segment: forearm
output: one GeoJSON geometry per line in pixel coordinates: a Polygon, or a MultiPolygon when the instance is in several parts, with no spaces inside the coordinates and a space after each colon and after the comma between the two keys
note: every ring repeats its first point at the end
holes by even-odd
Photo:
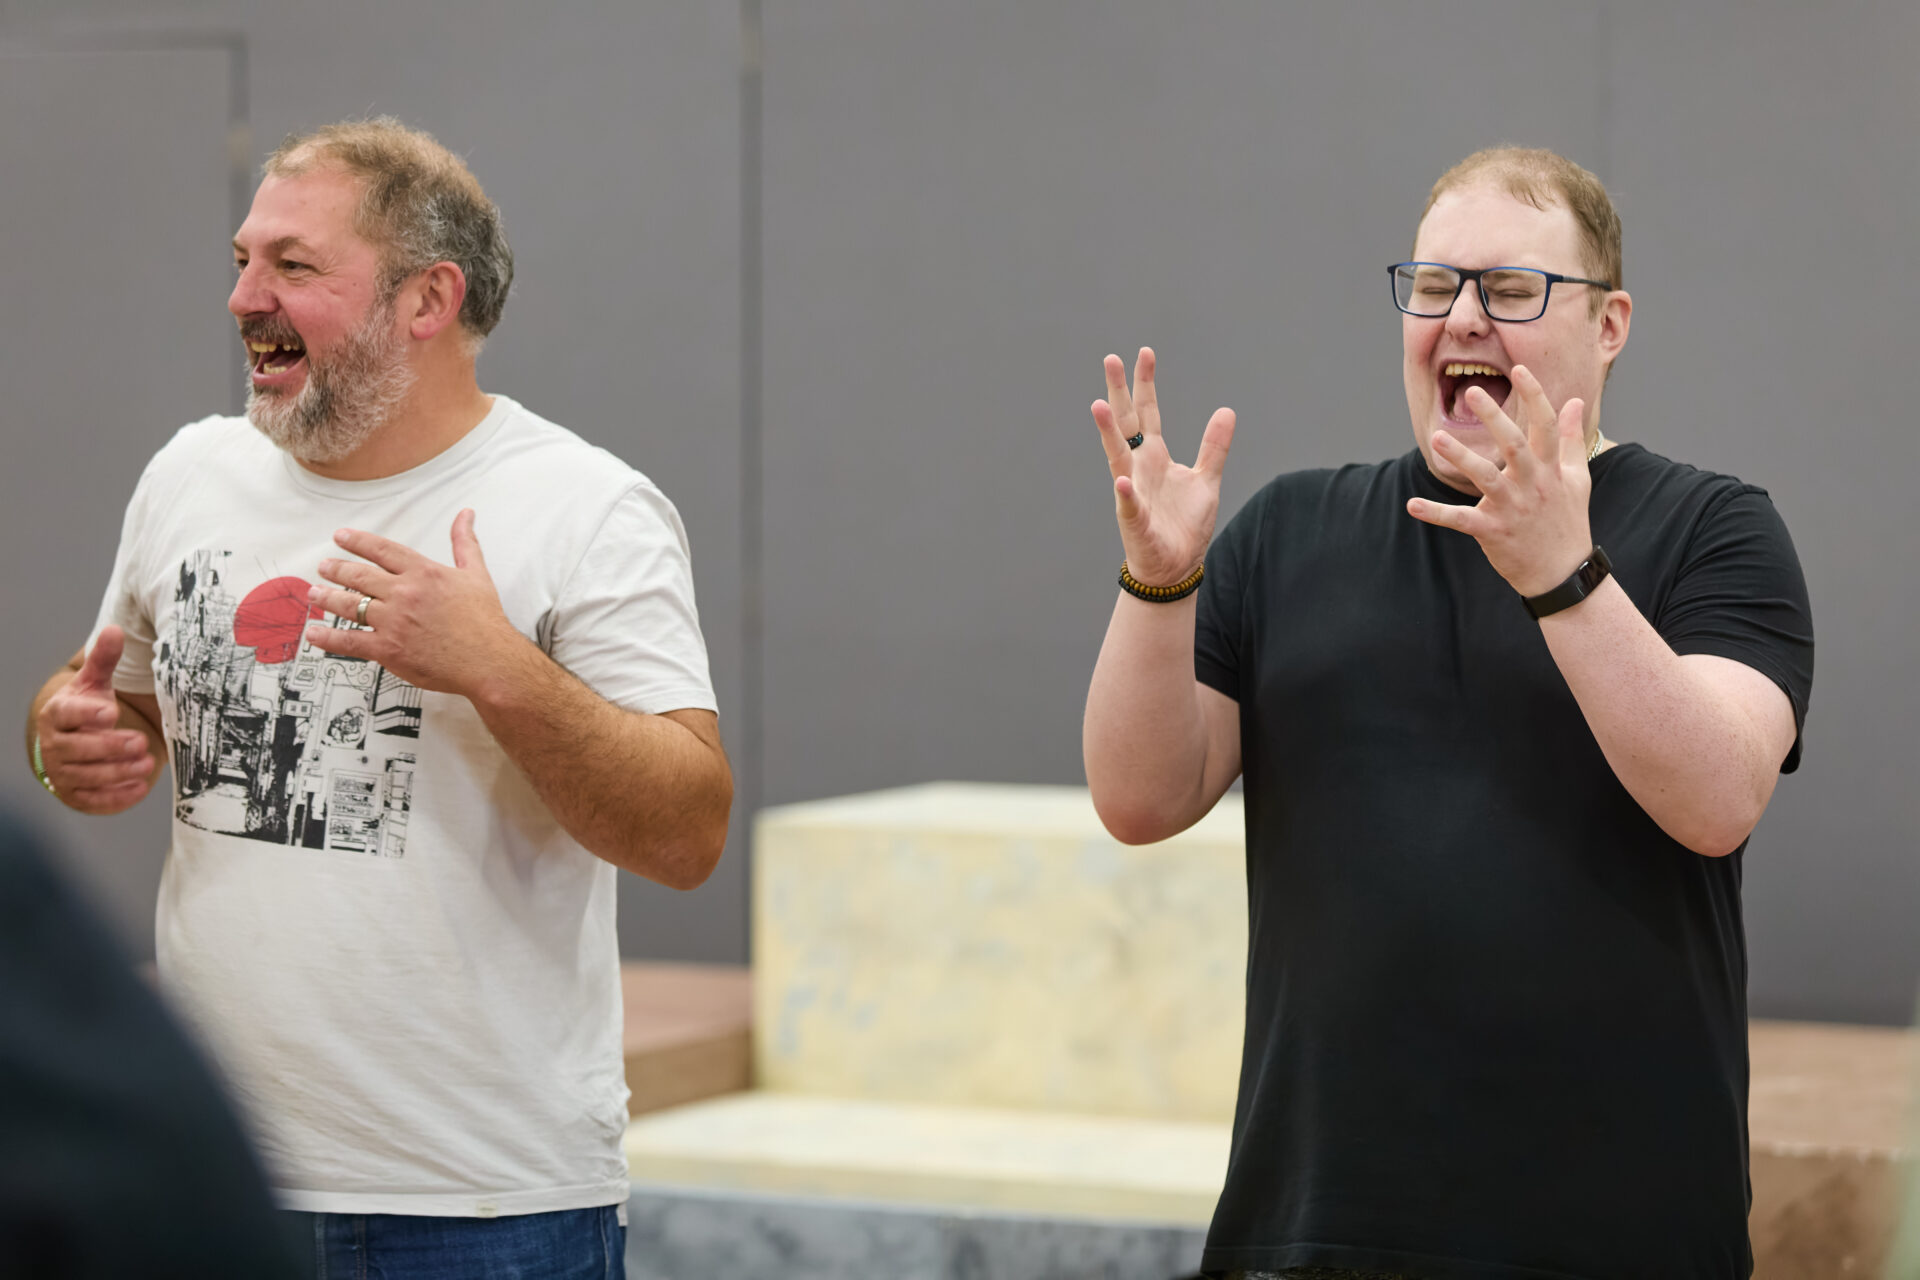
{"type": "Polygon", "coordinates": [[[1093,803],[1104,824],[1117,838],[1130,843],[1146,843],[1175,834],[1203,816],[1219,795],[1208,793],[1209,730],[1194,672],[1196,596],[1170,603],[1146,602],[1123,593],[1117,600],[1090,684],[1083,724],[1083,757],[1093,803]]]}
{"type": "Polygon", "coordinates": [[[471,700],[493,737],[527,778],[560,824],[589,851],[617,866],[675,888],[694,889],[708,877],[724,846],[732,793],[731,774],[715,728],[706,736],[712,713],[693,712],[646,715],[608,703],[530,643],[508,657],[471,700]]]}
{"type": "MultiPolygon", "coordinates": [[[[1696,852],[1716,857],[1733,851],[1751,832],[1770,798],[1791,732],[1790,708],[1785,727],[1755,714],[1750,689],[1733,686],[1712,660],[1677,656],[1614,580],[1608,580],[1582,603],[1542,620],[1541,631],[1614,774],[1643,809],[1671,837],[1696,852]]],[[[1766,678],[1739,667],[1755,683],[1766,678]]]]}

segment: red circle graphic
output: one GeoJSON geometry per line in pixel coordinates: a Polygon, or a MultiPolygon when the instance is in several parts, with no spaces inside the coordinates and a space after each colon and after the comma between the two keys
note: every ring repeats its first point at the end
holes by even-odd
{"type": "Polygon", "coordinates": [[[256,662],[271,665],[288,661],[298,652],[307,621],[324,619],[324,610],[308,602],[309,583],[297,577],[286,576],[269,580],[254,588],[241,602],[234,615],[233,634],[236,644],[254,648],[256,662]]]}

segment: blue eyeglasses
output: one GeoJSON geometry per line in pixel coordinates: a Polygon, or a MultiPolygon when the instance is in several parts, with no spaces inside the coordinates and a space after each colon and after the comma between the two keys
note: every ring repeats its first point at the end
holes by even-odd
{"type": "Polygon", "coordinates": [[[1406,262],[1391,266],[1395,304],[1401,312],[1426,319],[1448,316],[1461,290],[1470,280],[1476,284],[1479,299],[1489,318],[1502,323],[1532,322],[1544,314],[1555,284],[1589,285],[1611,290],[1609,282],[1568,276],[1526,267],[1495,267],[1469,271],[1442,263],[1406,262]]]}

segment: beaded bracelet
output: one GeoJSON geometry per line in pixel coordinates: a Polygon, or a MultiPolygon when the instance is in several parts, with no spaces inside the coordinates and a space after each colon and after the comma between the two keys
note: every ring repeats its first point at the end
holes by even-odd
{"type": "Polygon", "coordinates": [[[1193,593],[1199,587],[1204,575],[1204,564],[1197,566],[1189,576],[1177,583],[1164,586],[1155,586],[1142,583],[1132,576],[1124,560],[1118,581],[1121,588],[1137,598],[1151,602],[1161,603],[1177,601],[1193,593]]]}
{"type": "Polygon", "coordinates": [[[40,736],[36,733],[32,742],[31,762],[34,773],[37,779],[46,790],[57,797],[59,793],[45,770],[42,757],[40,736]]]}

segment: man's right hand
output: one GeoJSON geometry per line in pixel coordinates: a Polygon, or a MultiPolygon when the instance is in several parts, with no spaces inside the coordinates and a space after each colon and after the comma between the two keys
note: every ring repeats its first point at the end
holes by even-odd
{"type": "Polygon", "coordinates": [[[1231,408],[1219,408],[1208,422],[1192,468],[1175,463],[1163,440],[1154,382],[1155,356],[1151,349],[1142,347],[1136,363],[1130,395],[1121,358],[1110,354],[1104,360],[1108,399],[1093,402],[1092,411],[1114,480],[1116,512],[1129,573],[1143,585],[1166,586],[1183,580],[1201,563],[1213,534],[1218,513],[1221,476],[1237,419],[1231,408]],[[1136,433],[1145,436],[1137,449],[1126,443],[1136,433]]]}
{"type": "Polygon", "coordinates": [[[125,810],[146,796],[158,774],[148,735],[137,728],[120,728],[123,705],[112,688],[112,677],[124,647],[124,635],[117,626],[106,626],[72,678],[43,702],[33,722],[39,739],[41,762],[60,799],[74,809],[91,814],[111,814],[125,810]]]}
{"type": "MultiPolygon", "coordinates": [[[[1196,596],[1179,603],[1146,602],[1119,593],[1088,691],[1082,746],[1089,788],[1096,811],[1112,835],[1131,845],[1164,839],[1190,826],[1212,807],[1240,771],[1238,703],[1196,679],[1195,665],[1196,596]]],[[[1205,557],[1217,521],[1221,476],[1235,426],[1234,411],[1221,407],[1209,421],[1192,468],[1174,463],[1163,440],[1154,383],[1155,353],[1141,349],[1130,395],[1123,363],[1111,354],[1104,361],[1109,399],[1091,406],[1112,471],[1117,516],[1130,574],[1148,586],[1168,586],[1187,578],[1205,557]],[[1137,449],[1126,443],[1137,432],[1143,437],[1137,449]]]]}

